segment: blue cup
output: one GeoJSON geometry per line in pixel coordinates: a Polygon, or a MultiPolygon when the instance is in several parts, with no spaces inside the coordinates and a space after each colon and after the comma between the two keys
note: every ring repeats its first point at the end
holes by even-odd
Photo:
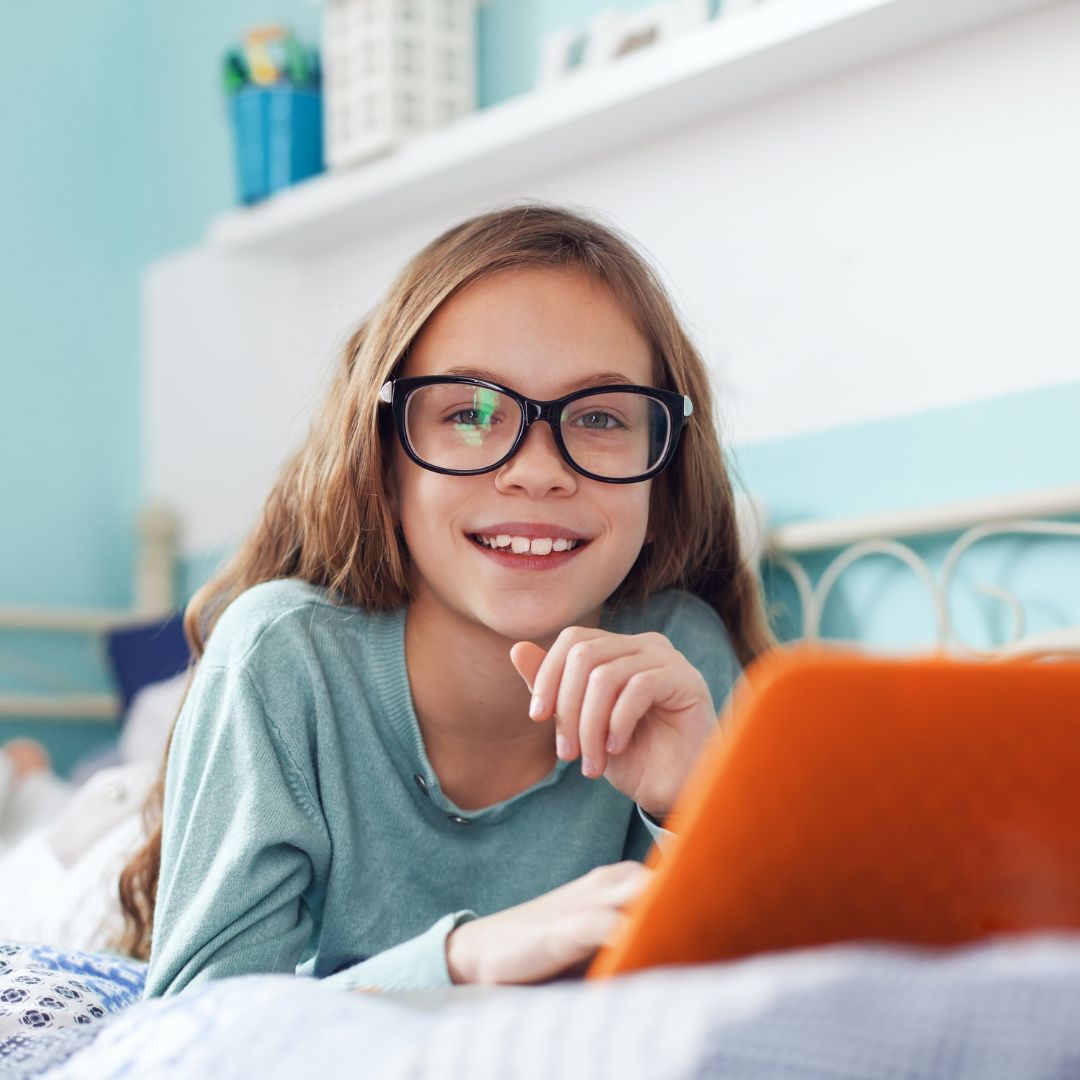
{"type": "Polygon", "coordinates": [[[244,88],[231,97],[231,106],[236,146],[238,199],[243,204],[254,203],[285,187],[323,171],[322,96],[319,90],[299,89],[287,84],[274,86],[244,88]]]}

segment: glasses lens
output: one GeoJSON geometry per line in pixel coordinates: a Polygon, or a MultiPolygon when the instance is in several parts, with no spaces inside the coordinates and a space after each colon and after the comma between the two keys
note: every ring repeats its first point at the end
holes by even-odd
{"type": "Polygon", "coordinates": [[[512,398],[487,388],[467,384],[448,383],[423,386],[412,391],[406,402],[405,425],[408,440],[415,454],[423,461],[438,468],[465,471],[487,468],[501,459],[510,449],[520,429],[522,416],[519,406],[512,398]]]}
{"type": "Polygon", "coordinates": [[[568,452],[576,464],[586,471],[609,479],[626,479],[647,473],[662,459],[668,447],[671,431],[668,411],[660,400],[647,395],[629,392],[609,392],[576,399],[564,408],[560,421],[561,434],[568,452]]]}

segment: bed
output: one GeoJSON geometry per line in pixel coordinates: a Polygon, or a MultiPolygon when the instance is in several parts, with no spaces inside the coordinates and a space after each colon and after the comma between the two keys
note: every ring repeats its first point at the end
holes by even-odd
{"type": "MultiPolygon", "coordinates": [[[[140,1000],[144,965],[115,954],[0,939],[0,1074],[51,1077],[292,1075],[311,1069],[327,1076],[433,1077],[636,1076],[1066,1077],[1080,1074],[1080,933],[1042,932],[1002,937],[945,949],[845,942],[757,955],[729,962],[660,967],[599,981],[562,981],[535,987],[462,987],[414,993],[341,993],[310,979],[263,974],[203,984],[170,999],[140,1000]],[[48,1021],[63,1011],[69,1022],[57,1028],[48,1021]]],[[[937,637],[921,650],[987,660],[1026,655],[1041,663],[1080,655],[1080,629],[1068,623],[1026,634],[1024,602],[999,584],[976,584],[1011,616],[1011,631],[993,648],[975,648],[961,640],[950,604],[961,562],[975,545],[1003,534],[1074,539],[1080,537],[1080,489],[1071,488],[873,519],[768,528],[761,508],[744,502],[740,522],[749,549],[769,568],[788,574],[802,603],[799,638],[820,638],[825,601],[849,568],[872,554],[900,562],[930,597],[937,637]],[[947,536],[936,574],[914,540],[923,536],[947,536]],[[816,584],[801,558],[817,551],[816,584]]]]}

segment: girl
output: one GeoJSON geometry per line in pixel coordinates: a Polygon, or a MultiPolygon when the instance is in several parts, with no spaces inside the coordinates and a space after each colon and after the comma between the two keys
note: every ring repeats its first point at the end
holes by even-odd
{"type": "Polygon", "coordinates": [[[346,988],[415,989],[459,982],[535,982],[581,971],[646,882],[645,854],[677,824],[667,817],[741,668],[771,643],[755,578],[741,560],[731,492],[715,430],[707,374],[653,272],[625,239],[581,215],[529,202],[484,214],[446,231],[408,263],[379,308],[356,330],[311,436],[281,473],[257,525],[231,561],[194,596],[184,624],[198,663],[148,806],[152,835],[121,877],[125,951],[149,960],[146,996],[169,994],[206,979],[257,972],[301,972],[346,988]]]}

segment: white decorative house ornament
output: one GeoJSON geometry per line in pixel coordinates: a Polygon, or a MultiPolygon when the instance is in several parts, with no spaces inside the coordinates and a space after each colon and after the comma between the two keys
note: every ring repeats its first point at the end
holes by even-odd
{"type": "Polygon", "coordinates": [[[476,110],[476,0],[325,0],[323,19],[324,135],[326,164],[329,169],[344,168],[387,153],[406,140],[449,123],[476,110]]]}

